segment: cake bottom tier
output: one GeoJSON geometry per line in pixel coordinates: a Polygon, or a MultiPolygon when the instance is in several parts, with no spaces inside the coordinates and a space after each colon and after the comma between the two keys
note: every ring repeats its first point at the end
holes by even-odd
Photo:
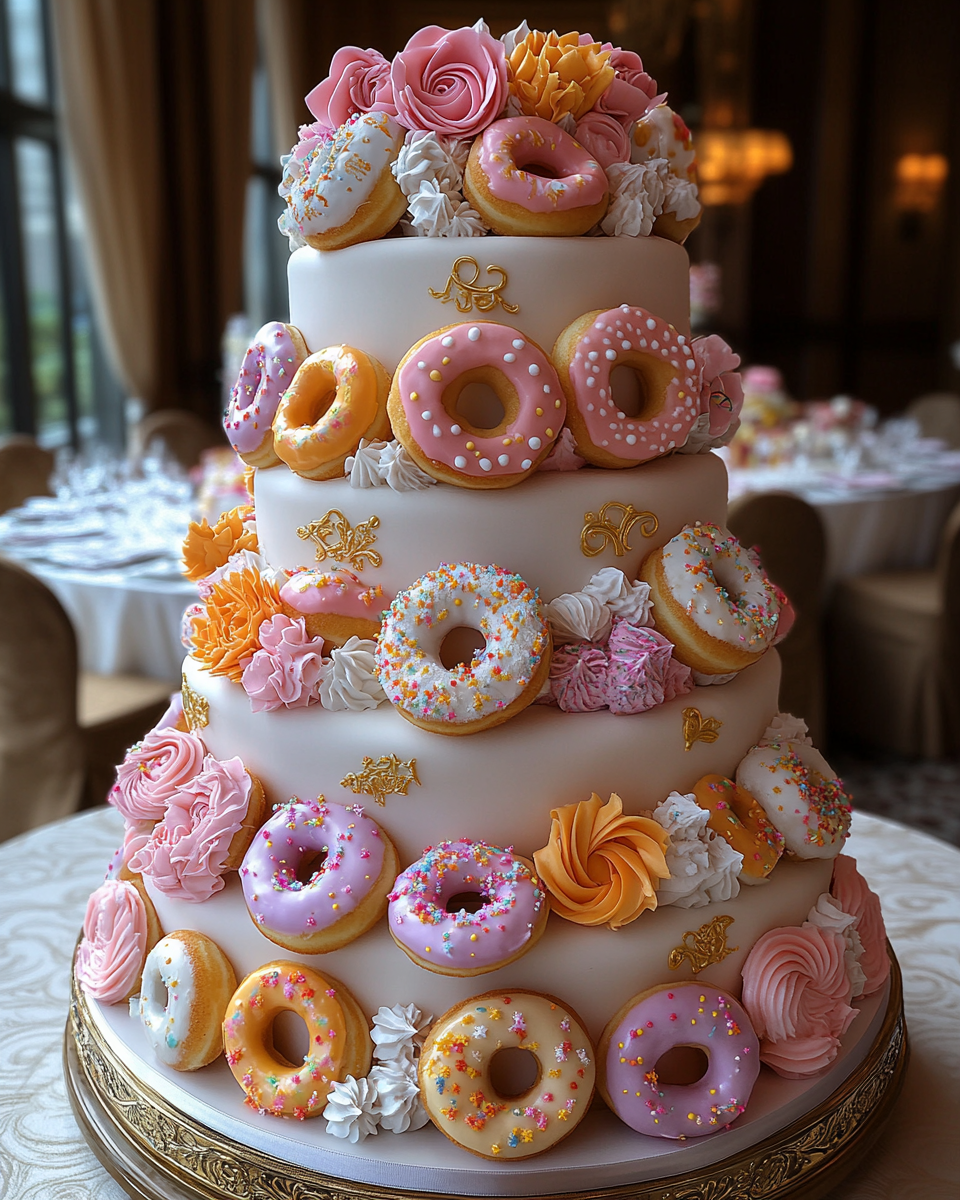
{"type": "Polygon", "coordinates": [[[140,1028],[122,1006],[104,1007],[75,989],[65,1048],[68,1088],[82,1131],[108,1169],[137,1195],[167,1200],[201,1196],[213,1200],[249,1195],[327,1200],[331,1195],[379,1200],[405,1193],[476,1196],[565,1195],[661,1200],[667,1197],[710,1196],[712,1200],[734,1200],[760,1192],[771,1200],[823,1197],[865,1155],[897,1098],[907,1055],[899,973],[895,961],[887,988],[865,1002],[845,1035],[839,1057],[829,1071],[810,1081],[783,1080],[763,1067],[746,1113],[724,1132],[679,1143],[633,1133],[598,1101],[570,1137],[550,1154],[515,1163],[480,1160],[453,1145],[431,1126],[399,1136],[383,1132],[354,1146],[332,1139],[319,1119],[302,1123],[265,1117],[247,1109],[223,1059],[188,1077],[158,1065],[145,1045],[140,1028]]]}

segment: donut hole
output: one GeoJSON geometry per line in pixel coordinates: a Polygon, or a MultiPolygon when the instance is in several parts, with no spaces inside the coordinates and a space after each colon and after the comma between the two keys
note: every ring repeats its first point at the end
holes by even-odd
{"type": "Polygon", "coordinates": [[[325,415],[332,405],[337,395],[336,379],[333,373],[327,366],[316,363],[305,363],[297,374],[305,373],[306,377],[297,388],[288,393],[287,406],[287,423],[293,427],[314,425],[325,415]]]}
{"type": "Polygon", "coordinates": [[[669,362],[660,361],[651,354],[635,350],[621,351],[619,360],[609,373],[609,401],[613,407],[626,418],[642,423],[651,420],[662,412],[667,392],[674,380],[675,370],[669,362]]]}
{"type": "Polygon", "coordinates": [[[628,365],[618,364],[612,371],[610,377],[610,393],[612,402],[618,412],[622,412],[626,418],[640,418],[648,404],[646,386],[640,373],[628,365]]]}
{"type": "Polygon", "coordinates": [[[687,1086],[699,1082],[705,1075],[709,1067],[709,1057],[701,1047],[693,1046],[677,1045],[666,1051],[656,1062],[655,1069],[660,1085],[679,1086],[687,1086]]]}
{"type": "Polygon", "coordinates": [[[519,397],[515,388],[501,371],[492,366],[482,366],[465,371],[444,390],[442,397],[443,406],[451,420],[460,425],[464,432],[481,437],[499,436],[518,419],[520,408],[519,397]]]}
{"type": "Polygon", "coordinates": [[[295,877],[302,884],[309,884],[316,873],[322,870],[327,857],[327,849],[307,850],[301,858],[296,868],[295,877]]]}
{"type": "Polygon", "coordinates": [[[488,898],[482,893],[464,891],[451,896],[445,901],[444,908],[447,913],[454,914],[464,911],[470,914],[477,914],[488,902],[488,898]]]}
{"type": "Polygon", "coordinates": [[[285,1009],[277,1013],[264,1039],[265,1046],[277,1060],[290,1067],[297,1066],[303,1063],[310,1050],[310,1038],[308,1029],[302,1017],[294,1011],[285,1009]]]}
{"type": "Polygon", "coordinates": [[[531,1051],[518,1047],[506,1047],[496,1051],[491,1058],[488,1069],[491,1088],[501,1099],[512,1100],[525,1095],[538,1086],[541,1078],[541,1070],[539,1058],[531,1051]]]}
{"type": "Polygon", "coordinates": [[[451,629],[442,640],[438,652],[439,661],[446,670],[454,670],[461,666],[468,666],[485,651],[486,641],[482,633],[473,627],[458,626],[451,629]]]}
{"type": "Polygon", "coordinates": [[[736,561],[732,556],[728,557],[717,555],[710,561],[710,568],[716,582],[727,592],[732,601],[743,591],[743,577],[736,567],[736,561]]]}
{"type": "Polygon", "coordinates": [[[550,179],[560,178],[561,174],[554,165],[546,161],[538,161],[537,154],[537,148],[533,147],[526,148],[529,153],[522,150],[514,157],[517,169],[539,178],[550,179]]]}

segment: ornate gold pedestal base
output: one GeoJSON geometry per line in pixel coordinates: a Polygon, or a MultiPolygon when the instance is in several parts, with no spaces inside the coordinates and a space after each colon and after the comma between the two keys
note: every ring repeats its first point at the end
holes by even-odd
{"type": "MultiPolygon", "coordinates": [[[[81,1131],[104,1166],[135,1200],[388,1200],[425,1198],[429,1193],[389,1189],[332,1178],[294,1166],[217,1134],[173,1108],[126,1069],[99,1036],[81,996],[75,994],[65,1035],[64,1057],[68,1094],[81,1131]]],[[[683,1176],[543,1198],[547,1200],[741,1200],[748,1198],[817,1200],[833,1188],[863,1160],[892,1109],[901,1085],[908,1056],[900,975],[894,959],[892,985],[884,1021],[864,1060],[827,1100],[795,1122],[753,1146],[718,1163],[683,1176]]]]}

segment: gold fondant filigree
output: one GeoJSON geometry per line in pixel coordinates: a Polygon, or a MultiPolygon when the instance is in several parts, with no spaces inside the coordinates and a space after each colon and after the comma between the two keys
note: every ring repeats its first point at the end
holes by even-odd
{"type": "Polygon", "coordinates": [[[360,570],[367,566],[380,568],[383,560],[381,554],[371,548],[377,537],[375,531],[381,522],[375,515],[353,526],[340,510],[329,510],[323,517],[297,529],[297,534],[301,539],[313,541],[316,546],[316,562],[322,562],[329,559],[339,564],[349,564],[360,570]]]}
{"type": "Polygon", "coordinates": [[[209,701],[190,686],[185,676],[182,677],[181,693],[184,718],[191,733],[195,733],[209,724],[209,701]]]}
{"type": "Polygon", "coordinates": [[[671,951],[668,957],[668,965],[671,970],[679,969],[685,959],[689,959],[690,967],[695,975],[708,965],[718,963],[739,948],[727,946],[727,929],[735,919],[728,915],[719,915],[695,931],[685,931],[682,943],[671,951]]]}
{"type": "Polygon", "coordinates": [[[709,744],[715,742],[718,738],[723,722],[717,718],[709,717],[704,717],[698,709],[692,707],[682,710],[683,732],[685,751],[689,751],[698,740],[709,744]]]}
{"type": "Polygon", "coordinates": [[[341,781],[341,786],[348,788],[355,794],[366,794],[372,796],[378,805],[384,806],[387,796],[395,794],[407,796],[411,782],[421,786],[416,770],[416,758],[403,763],[395,753],[388,756],[382,756],[375,762],[370,756],[364,756],[360,773],[348,773],[341,781]]]}
{"type": "Polygon", "coordinates": [[[620,558],[632,549],[628,542],[628,537],[635,526],[639,524],[642,536],[650,537],[657,532],[659,525],[658,519],[652,512],[636,510],[631,504],[613,501],[603,504],[598,515],[588,511],[584,516],[584,524],[580,538],[582,554],[590,558],[601,553],[608,543],[612,543],[615,555],[620,558]]]}
{"type": "Polygon", "coordinates": [[[499,276],[499,282],[483,286],[478,284],[480,269],[478,261],[470,256],[461,256],[454,262],[445,287],[441,292],[429,287],[429,294],[443,303],[453,300],[458,311],[464,314],[471,311],[490,312],[499,304],[508,314],[516,314],[519,310],[519,305],[509,303],[501,294],[508,284],[507,271],[496,265],[487,265],[486,272],[491,276],[499,276]],[[460,271],[465,265],[473,269],[473,279],[461,278],[460,271]]]}

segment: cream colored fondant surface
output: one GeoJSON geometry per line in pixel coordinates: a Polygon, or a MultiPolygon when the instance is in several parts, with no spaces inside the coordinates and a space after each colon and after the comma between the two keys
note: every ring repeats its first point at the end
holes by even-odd
{"type": "Polygon", "coordinates": [[[701,688],[639,715],[614,715],[606,711],[573,714],[535,704],[507,722],[477,734],[455,737],[429,732],[404,720],[389,704],[361,713],[331,712],[319,707],[254,713],[241,686],[209,674],[188,658],[183,669],[189,685],[209,702],[209,724],[199,732],[209,752],[221,760],[236,756],[261,780],[272,803],[323,796],[333,802],[362,804],[393,838],[404,866],[416,860],[428,844],[468,837],[510,846],[528,856],[547,841],[551,808],[588,799],[594,790],[604,798],[617,791],[628,814],[651,810],[673,790],[688,791],[703,774],[717,772],[732,776],[740,760],[759,740],[776,710],[781,667],[773,650],[727,685],[701,688]],[[411,784],[408,795],[390,795],[382,808],[369,796],[356,796],[340,783],[348,774],[361,772],[365,755],[374,760],[394,754],[403,762],[415,760],[420,786],[411,784]],[[722,722],[716,742],[697,741],[688,752],[684,748],[682,709],[693,707],[722,722]]]}
{"type": "MultiPolygon", "coordinates": [[[[513,326],[550,353],[559,333],[582,313],[626,304],[643,307],[689,336],[689,260],[682,246],[661,238],[561,238],[500,237],[483,239],[393,238],[326,252],[306,248],[296,251],[289,260],[290,323],[300,329],[311,351],[344,342],[376,357],[392,373],[407,350],[421,338],[444,326],[471,320],[490,320],[513,326]],[[461,294],[452,286],[446,303],[430,294],[445,291],[455,262],[463,256],[472,257],[480,269],[477,287],[496,286],[501,276],[487,274],[488,265],[504,270],[508,282],[499,293],[490,293],[495,305],[488,310],[457,311],[456,300],[461,294]],[[498,295],[518,310],[511,314],[498,301],[498,295]]],[[[477,268],[466,264],[458,270],[460,279],[472,281],[477,268]]]]}
{"type": "MultiPolygon", "coordinates": [[[[353,488],[347,480],[307,481],[281,466],[255,473],[255,491],[258,535],[263,556],[274,566],[288,569],[316,565],[315,544],[298,536],[297,530],[337,509],[353,526],[377,516],[375,549],[383,558],[382,567],[363,566],[359,572],[367,583],[380,583],[389,593],[399,591],[442,562],[494,563],[517,573],[547,600],[578,588],[605,565],[618,567],[634,580],[642,558],[674,536],[686,524],[696,521],[724,523],[726,514],[727,477],[723,461],[713,454],[681,455],[624,471],[587,468],[568,473],[540,472],[513,488],[477,491],[440,484],[418,492],[395,493],[389,487],[353,488]],[[645,537],[638,522],[628,535],[629,552],[618,556],[611,539],[595,557],[584,554],[580,541],[588,512],[596,515],[611,501],[655,514],[658,524],[655,534],[645,537]]],[[[623,509],[608,510],[607,520],[615,526],[622,520],[623,509]]]]}

